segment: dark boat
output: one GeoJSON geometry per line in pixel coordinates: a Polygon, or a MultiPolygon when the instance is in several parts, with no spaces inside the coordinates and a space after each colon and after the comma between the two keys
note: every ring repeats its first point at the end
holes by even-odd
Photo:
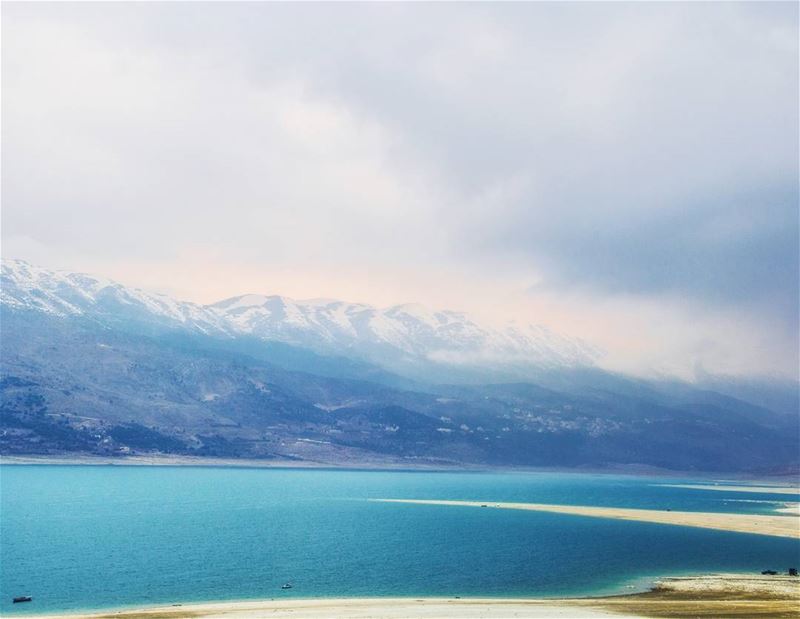
{"type": "Polygon", "coordinates": [[[33,597],[29,596],[21,596],[13,598],[13,603],[31,602],[33,597]]]}
{"type": "Polygon", "coordinates": [[[284,590],[290,589],[292,588],[292,584],[288,583],[286,583],[280,587],[284,590]]]}

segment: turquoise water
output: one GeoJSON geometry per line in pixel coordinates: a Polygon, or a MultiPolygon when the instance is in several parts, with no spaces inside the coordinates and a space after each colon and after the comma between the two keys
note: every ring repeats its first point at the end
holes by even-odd
{"type": "Polygon", "coordinates": [[[661,525],[531,512],[368,502],[367,498],[416,498],[535,502],[729,512],[765,512],[791,497],[667,488],[663,483],[692,483],[686,479],[544,473],[470,473],[388,472],[190,467],[1,466],[0,471],[0,612],[5,615],[196,601],[284,597],[401,596],[558,596],[614,591],[645,576],[715,571],[756,571],[800,566],[800,542],[795,540],[661,525]],[[12,596],[33,595],[32,604],[11,605],[12,596]],[[289,592],[279,588],[287,580],[295,585],[289,592]]]}

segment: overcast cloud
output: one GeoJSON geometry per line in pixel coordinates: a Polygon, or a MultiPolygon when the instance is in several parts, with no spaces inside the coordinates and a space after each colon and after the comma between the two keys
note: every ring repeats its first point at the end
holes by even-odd
{"type": "Polygon", "coordinates": [[[543,323],[598,343],[608,350],[607,366],[640,373],[667,372],[690,377],[694,371],[797,376],[798,331],[798,5],[794,3],[270,4],[196,3],[2,4],[3,254],[55,268],[83,269],[203,302],[247,291],[337,297],[383,304],[416,300],[504,319],[543,323]]]}

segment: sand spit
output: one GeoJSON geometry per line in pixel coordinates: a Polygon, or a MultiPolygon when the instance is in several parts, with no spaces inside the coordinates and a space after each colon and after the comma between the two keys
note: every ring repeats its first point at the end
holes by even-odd
{"type": "Polygon", "coordinates": [[[713,529],[729,531],[800,539],[800,518],[788,515],[732,514],[728,513],[694,512],[604,507],[521,503],[436,500],[398,499],[370,499],[371,501],[428,505],[480,507],[536,511],[573,515],[635,521],[713,529]]]}
{"type": "Polygon", "coordinates": [[[553,599],[411,598],[275,600],[177,605],[88,614],[38,616],[27,619],[81,618],[86,619],[181,619],[188,618],[253,619],[259,617],[310,619],[356,619],[375,618],[466,619],[479,618],[494,619],[515,617],[534,619],[605,619],[612,617],[644,618],[649,617],[695,618],[699,617],[784,618],[799,618],[800,578],[785,576],[755,576],[735,574],[719,574],[707,576],[668,578],[658,581],[650,591],[636,594],[593,598],[553,599]]]}
{"type": "Polygon", "coordinates": [[[662,487],[691,489],[735,492],[762,493],[800,495],[800,488],[789,486],[756,486],[740,485],[736,486],[732,485],[678,484],[653,484],[662,487]]]}

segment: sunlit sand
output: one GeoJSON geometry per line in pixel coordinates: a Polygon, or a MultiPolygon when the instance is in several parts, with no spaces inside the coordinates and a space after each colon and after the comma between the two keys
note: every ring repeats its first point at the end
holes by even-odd
{"type": "MultiPolygon", "coordinates": [[[[577,604],[562,604],[560,600],[420,598],[408,598],[362,599],[352,598],[348,599],[321,599],[276,601],[272,600],[243,602],[196,604],[157,607],[110,613],[71,616],[89,619],[147,619],[218,618],[253,619],[259,617],[318,619],[363,619],[370,618],[393,619],[413,618],[428,619],[462,619],[523,617],[535,619],[606,619],[620,616],[615,612],[598,608],[586,607],[582,602],[577,604]]],[[[34,619],[50,619],[52,616],[42,616],[34,619]]],[[[641,617],[634,614],[624,614],[628,617],[641,617]]]]}
{"type": "Polygon", "coordinates": [[[494,619],[514,617],[534,619],[605,619],[616,616],[632,618],[655,617],[689,618],[706,617],[798,617],[796,603],[800,596],[800,577],[729,574],[661,579],[647,592],[605,597],[553,599],[439,598],[379,598],[258,600],[254,601],[166,605],[155,607],[84,614],[37,616],[28,619],[82,618],[89,619],[150,619],[217,618],[250,619],[261,617],[316,619],[414,618],[427,619],[466,619],[479,618],[494,619]]]}

